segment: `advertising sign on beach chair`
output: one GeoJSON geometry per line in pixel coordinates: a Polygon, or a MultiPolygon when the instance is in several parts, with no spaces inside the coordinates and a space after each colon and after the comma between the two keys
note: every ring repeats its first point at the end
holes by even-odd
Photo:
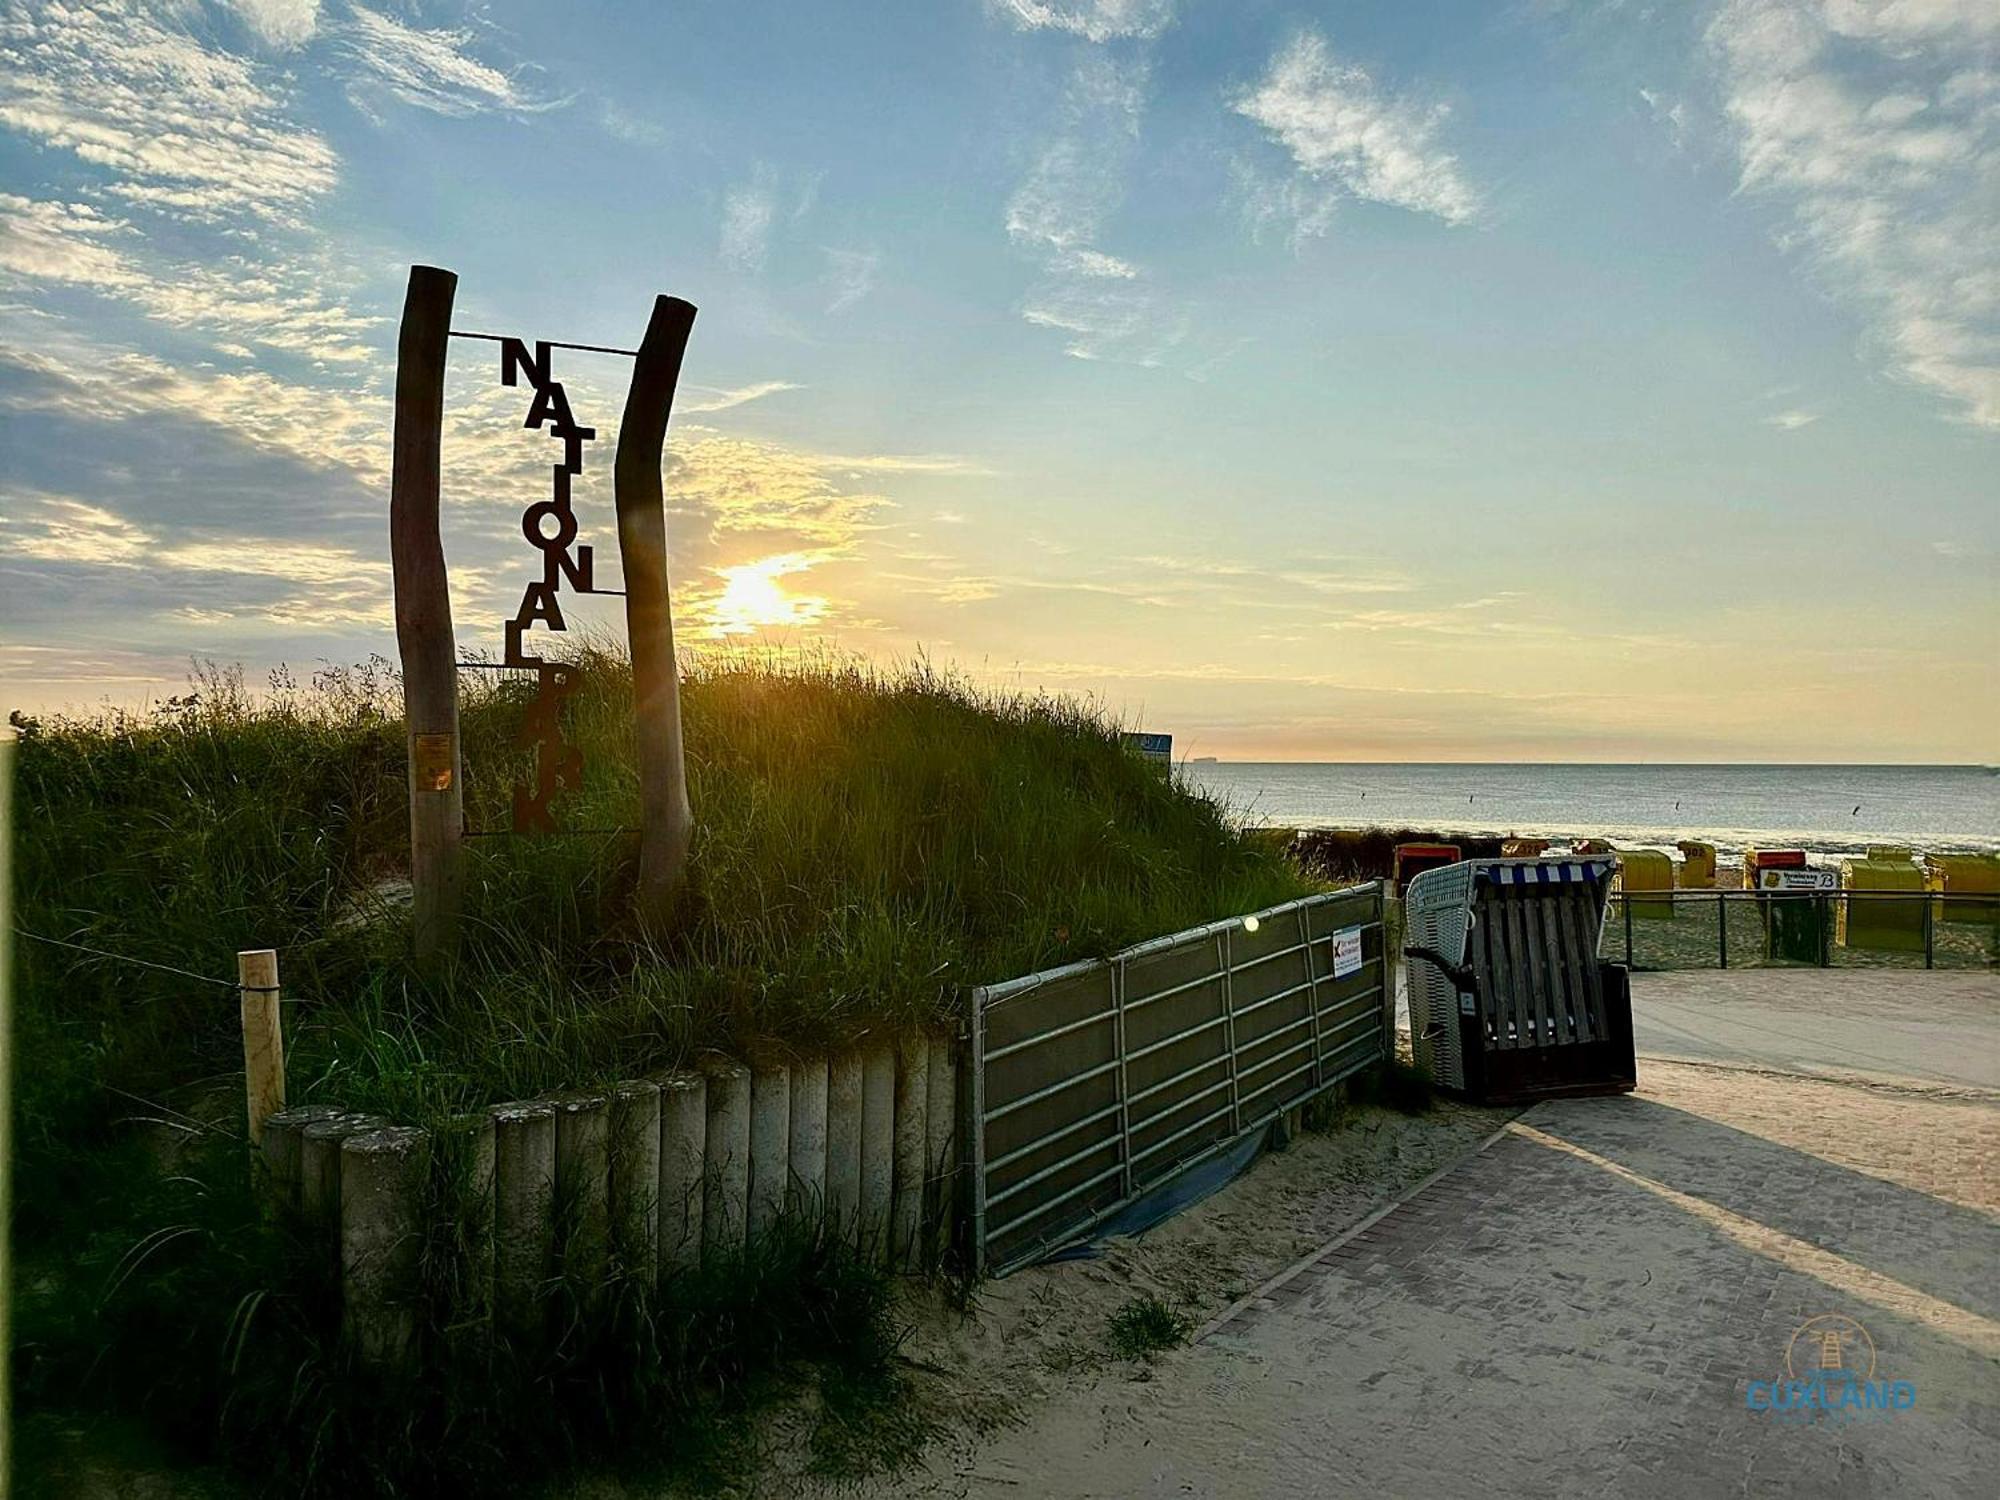
{"type": "Polygon", "coordinates": [[[1408,985],[1412,1035],[1417,1064],[1439,1084],[1485,1102],[1506,1102],[1560,1095],[1625,1092],[1637,1085],[1627,969],[1597,958],[1598,941],[1616,864],[1609,858],[1477,860],[1426,872],[1413,881],[1406,898],[1408,985]]]}

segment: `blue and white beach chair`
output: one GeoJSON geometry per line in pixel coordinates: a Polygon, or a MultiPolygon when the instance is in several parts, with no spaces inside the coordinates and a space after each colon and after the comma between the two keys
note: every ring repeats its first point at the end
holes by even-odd
{"type": "Polygon", "coordinates": [[[1469,861],[1425,872],[1412,881],[1404,899],[1409,1006],[1416,1063],[1438,1084],[1483,1102],[1514,1102],[1549,1096],[1625,1092],[1637,1085],[1628,973],[1624,966],[1599,960],[1597,950],[1616,862],[1602,857],[1469,861]]]}

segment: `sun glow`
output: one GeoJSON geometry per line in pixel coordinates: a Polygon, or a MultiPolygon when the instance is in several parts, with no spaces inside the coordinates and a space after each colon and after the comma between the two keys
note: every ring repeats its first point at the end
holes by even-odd
{"type": "Polygon", "coordinates": [[[825,615],[829,603],[824,597],[789,592],[778,582],[782,577],[806,571],[819,560],[805,554],[785,553],[747,564],[716,570],[724,585],[712,604],[710,634],[716,637],[747,635],[763,628],[811,624],[825,615]]]}

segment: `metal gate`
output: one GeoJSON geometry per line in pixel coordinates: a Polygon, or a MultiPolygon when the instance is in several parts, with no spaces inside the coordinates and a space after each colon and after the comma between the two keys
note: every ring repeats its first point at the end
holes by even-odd
{"type": "Polygon", "coordinates": [[[969,1001],[971,1237],[975,1270],[1000,1275],[1079,1238],[1121,1207],[1353,1073],[1394,1053],[1393,993],[1385,981],[1380,882],[1312,897],[1142,943],[1120,953],[973,990],[969,1001]]]}

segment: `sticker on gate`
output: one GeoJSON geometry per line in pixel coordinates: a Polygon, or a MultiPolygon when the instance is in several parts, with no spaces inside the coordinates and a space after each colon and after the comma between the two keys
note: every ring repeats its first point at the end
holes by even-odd
{"type": "Polygon", "coordinates": [[[1335,930],[1332,934],[1334,960],[1333,977],[1337,979],[1359,972],[1362,966],[1362,928],[1358,925],[1335,930]]]}

